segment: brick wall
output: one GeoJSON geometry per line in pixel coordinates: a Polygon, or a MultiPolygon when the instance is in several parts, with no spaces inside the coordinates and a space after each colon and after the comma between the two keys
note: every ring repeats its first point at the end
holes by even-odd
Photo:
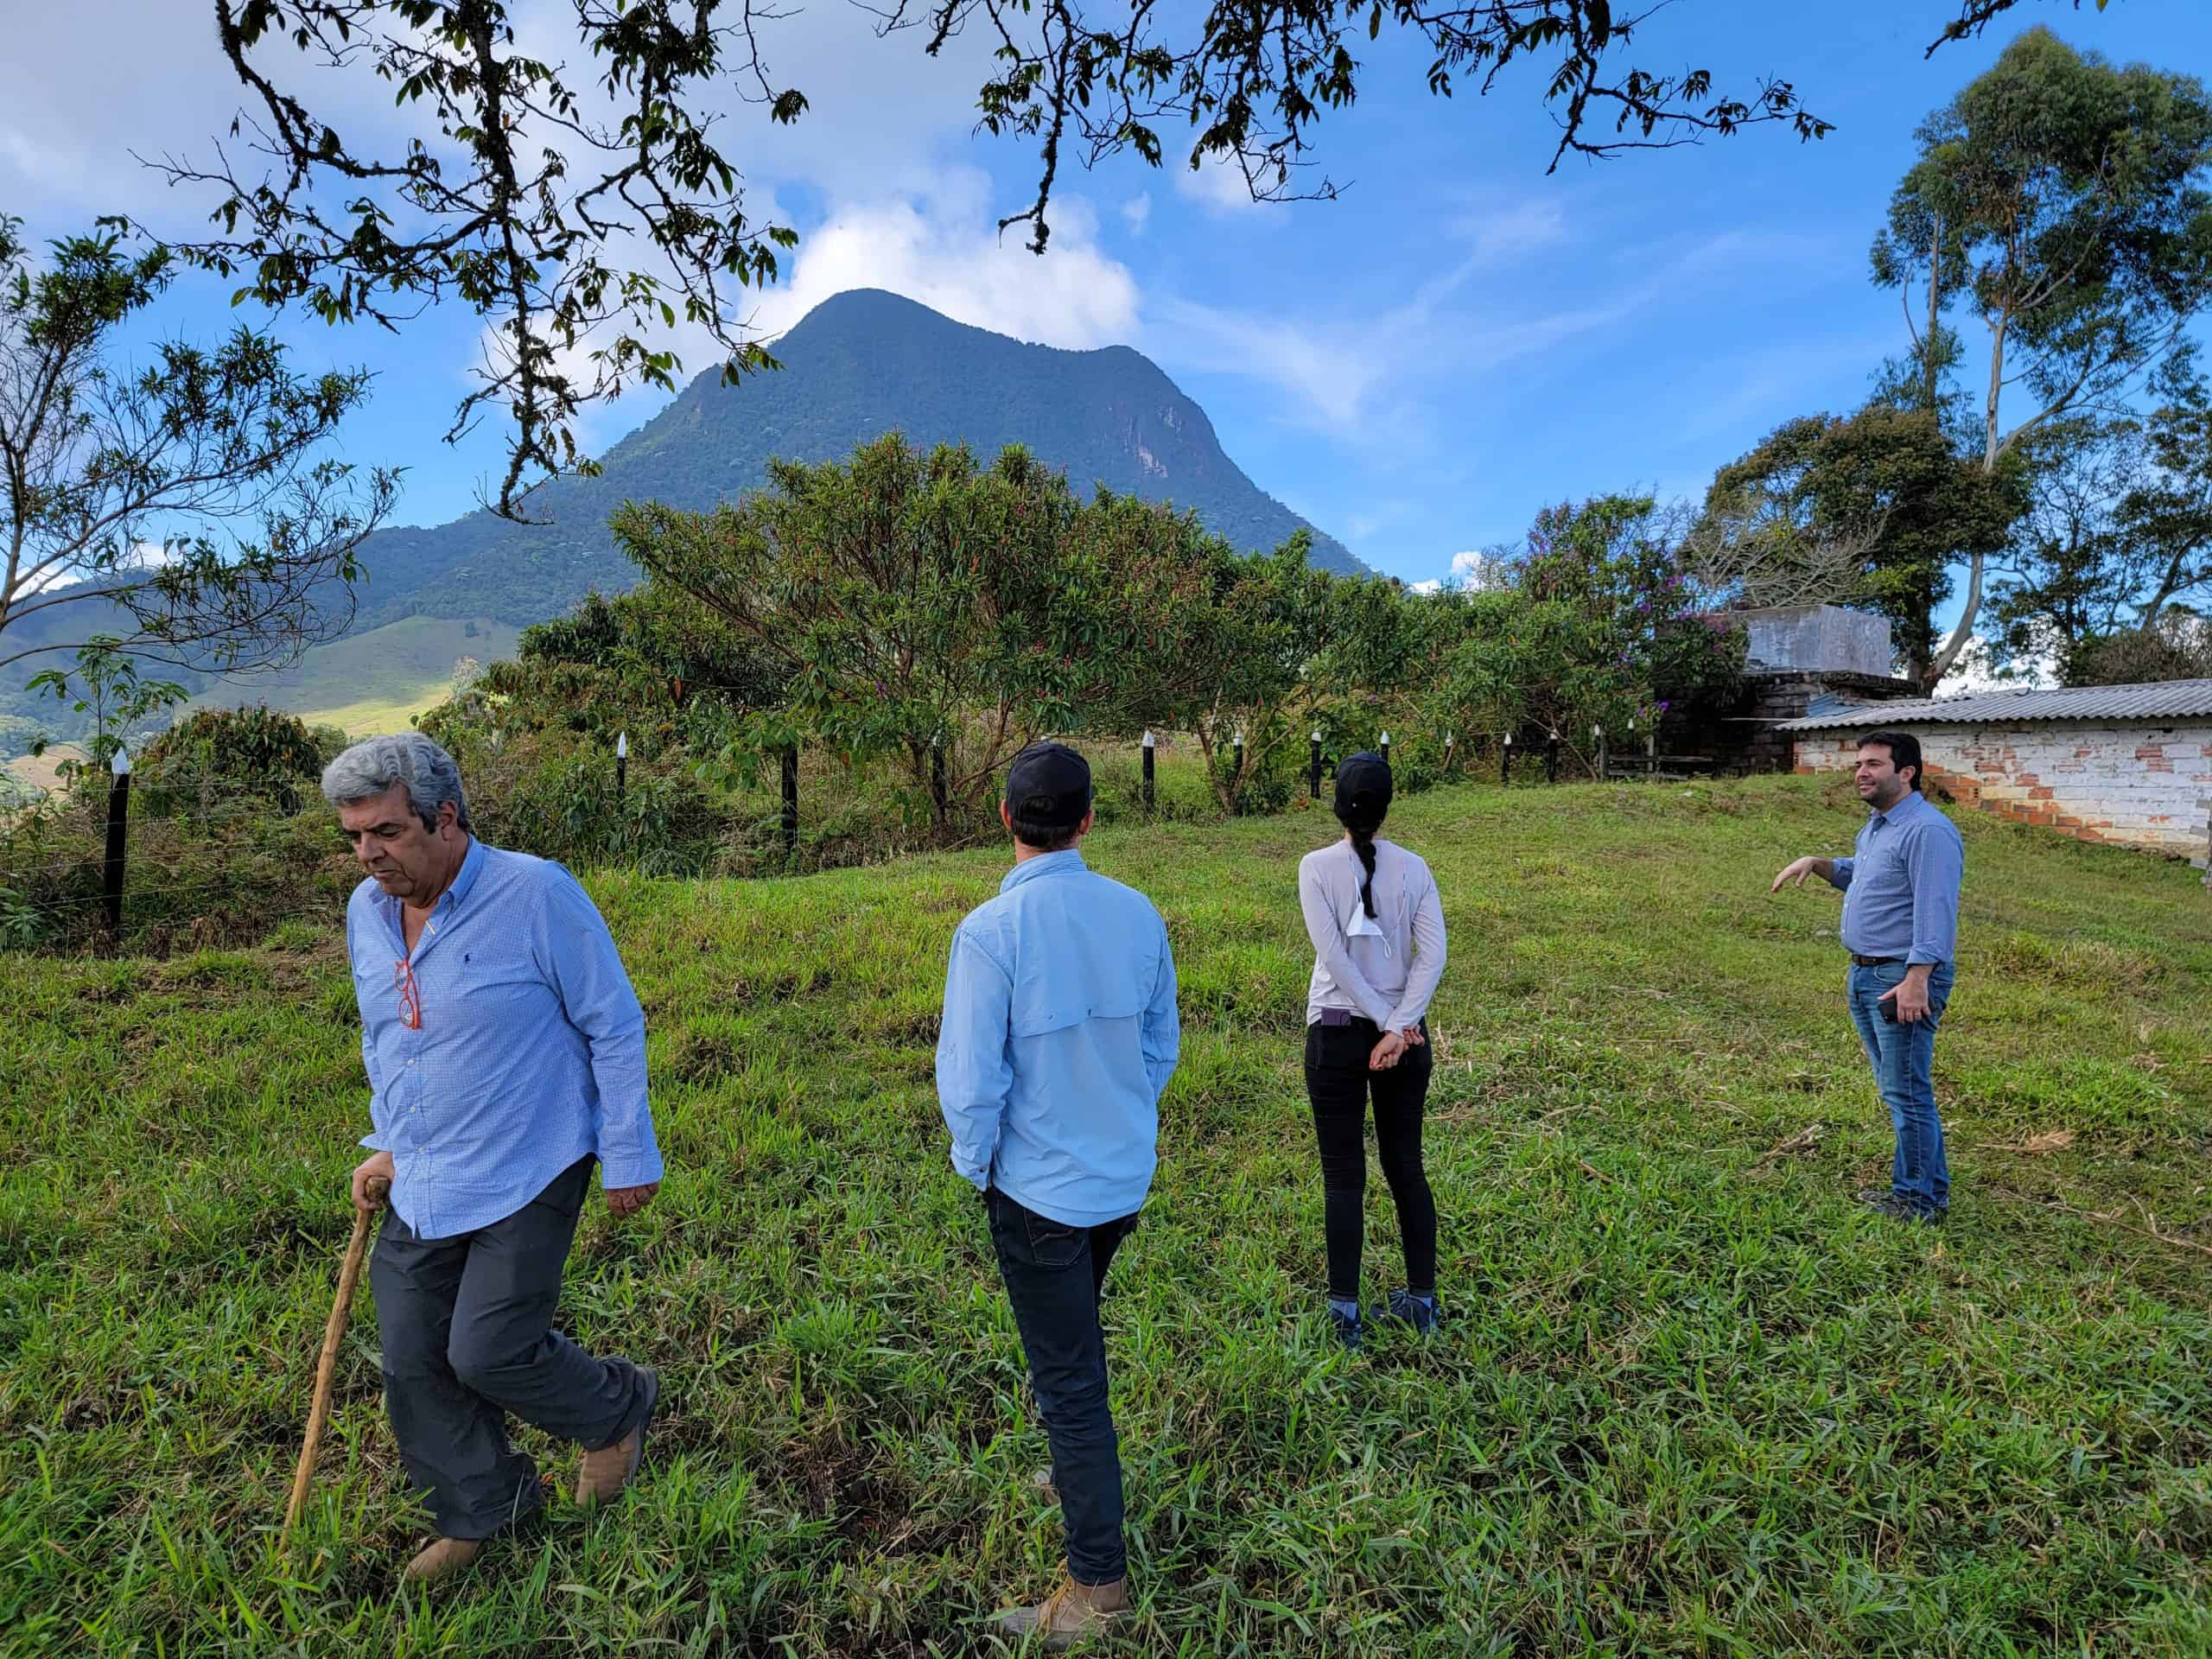
{"type": "MultiPolygon", "coordinates": [[[[1964,803],[2017,820],[2050,827],[2081,839],[2108,842],[2188,858],[2201,868],[2208,863],[2208,819],[2212,819],[2212,722],[2198,721],[2168,726],[2042,722],[2008,727],[1907,723],[1922,742],[1930,786],[1940,785],[1964,803]]],[[[1855,738],[1865,724],[1846,730],[1797,734],[1796,771],[1802,772],[1847,770],[1856,762],[1855,738]]],[[[1869,711],[1869,724],[1878,723],[1878,709],[1869,711]]]]}

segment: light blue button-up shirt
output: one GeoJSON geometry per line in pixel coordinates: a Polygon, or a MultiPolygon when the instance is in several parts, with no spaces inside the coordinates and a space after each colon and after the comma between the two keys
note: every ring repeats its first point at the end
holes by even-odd
{"type": "Polygon", "coordinates": [[[560,865],[471,841],[458,874],[427,918],[410,957],[420,1008],[420,1029],[410,1029],[403,1017],[398,964],[410,959],[401,925],[401,902],[366,880],[353,893],[347,909],[347,943],[362,1020],[373,1132],[361,1144],[392,1154],[396,1175],[390,1202],[416,1234],[435,1239],[474,1231],[518,1212],[578,1159],[596,1153],[608,1188],[656,1183],[664,1173],[648,1106],[644,1016],[606,924],[578,882],[560,865]]]}
{"type": "Polygon", "coordinates": [[[1902,958],[1910,964],[1953,963],[1955,959],[1958,904],[1964,865],[1963,842],[1955,823],[1916,791],[1886,812],[1872,814],[1858,835],[1854,856],[1834,860],[1831,883],[1847,894],[1840,928],[1845,949],[1858,955],[1902,958]]]}
{"type": "Polygon", "coordinates": [[[1133,889],[1091,872],[1074,849],[1025,860],[1005,878],[999,894],[964,918],[950,948],[936,1075],[955,1168],[981,1190],[995,1185],[1028,1210],[1070,1226],[1094,1226],[1133,1214],[1141,1206],[1155,1169],[1159,1098],[1176,1065],[1179,1039],[1174,969],[1164,922],[1151,901],[1133,889]]]}

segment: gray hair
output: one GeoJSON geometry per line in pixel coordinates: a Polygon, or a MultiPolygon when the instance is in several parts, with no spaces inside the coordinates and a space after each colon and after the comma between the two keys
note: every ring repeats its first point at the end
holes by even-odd
{"type": "Polygon", "coordinates": [[[326,766],[321,778],[322,793],[334,807],[351,805],[378,797],[397,785],[404,785],[410,807],[427,830],[435,830],[441,808],[448,801],[455,805],[459,827],[470,829],[469,812],[456,761],[444,748],[419,731],[366,738],[349,747],[326,766]]]}

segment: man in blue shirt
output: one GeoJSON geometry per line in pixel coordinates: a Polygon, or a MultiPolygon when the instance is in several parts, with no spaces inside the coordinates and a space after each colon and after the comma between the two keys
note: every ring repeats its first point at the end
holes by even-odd
{"type": "Polygon", "coordinates": [[[997,1258],[1025,1349],[1054,1463],[1043,1484],[1058,1487],[1067,1536],[1067,1578],[1044,1603],[998,1614],[1001,1630],[1060,1648],[1095,1631],[1128,1606],[1121,1477],[1098,1300],[1112,1255],[1133,1227],[1154,1172],[1158,1100],[1176,1065],[1179,1038],[1173,964],[1163,918],[1141,893],[1089,871],[1077,847],[1092,824],[1090,772],[1080,755],[1056,743],[1026,748],[1011,764],[1001,816],[1014,840],[1014,867],[995,897],[964,918],[951,945],[937,1061],[938,1084],[955,1168],[982,1193],[997,1258]]]}
{"type": "Polygon", "coordinates": [[[1865,736],[1859,745],[1855,785],[1872,812],[1850,858],[1798,858],[1777,875],[1770,892],[1817,874],[1846,893],[1840,937],[1850,958],[1848,1004],[1897,1133],[1891,1185],[1859,1193],[1860,1200],[1891,1217],[1919,1221],[1938,1219],[1948,1206],[1949,1185],[1942,1128],[1932,1091],[1932,1059],[1936,1031],[1953,985],[1964,844],[1955,826],[1920,792],[1923,763],[1919,741],[1912,734],[1882,731],[1865,736]]]}
{"type": "Polygon", "coordinates": [[[643,1014],[607,927],[581,886],[559,865],[485,846],[471,836],[467,801],[453,758],[423,734],[410,733],[356,743],[329,765],[321,784],[367,876],[348,903],[347,943],[362,1024],[374,1153],[353,1172],[353,1203],[370,1211],[369,1181],[389,1181],[391,1206],[371,1264],[388,1413],[410,1479],[430,1500],[439,1535],[409,1563],[410,1580],[434,1580],[470,1565],[488,1539],[538,1507],[537,1471],[506,1437],[508,1413],[584,1448],[577,1501],[608,1501],[634,1476],[659,1392],[656,1373],[624,1358],[594,1358],[551,1327],[567,1255],[596,1159],[613,1215],[628,1215],[652,1199],[663,1173],[647,1100],[643,1014]]]}

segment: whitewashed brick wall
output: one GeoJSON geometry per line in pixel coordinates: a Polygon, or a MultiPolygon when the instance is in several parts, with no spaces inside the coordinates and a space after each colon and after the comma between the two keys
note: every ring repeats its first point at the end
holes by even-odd
{"type": "MultiPolygon", "coordinates": [[[[2212,855],[2207,825],[2212,819],[2212,722],[2198,721],[2173,725],[2103,726],[2070,721],[1998,726],[1904,722],[1921,741],[1931,784],[1938,783],[1962,801],[2019,821],[2048,826],[2084,840],[2110,842],[2190,859],[2202,868],[2212,855]]],[[[1856,761],[1856,735],[1881,723],[1875,707],[1863,726],[1797,735],[1796,769],[1802,772],[1848,770],[1856,761]]]]}

